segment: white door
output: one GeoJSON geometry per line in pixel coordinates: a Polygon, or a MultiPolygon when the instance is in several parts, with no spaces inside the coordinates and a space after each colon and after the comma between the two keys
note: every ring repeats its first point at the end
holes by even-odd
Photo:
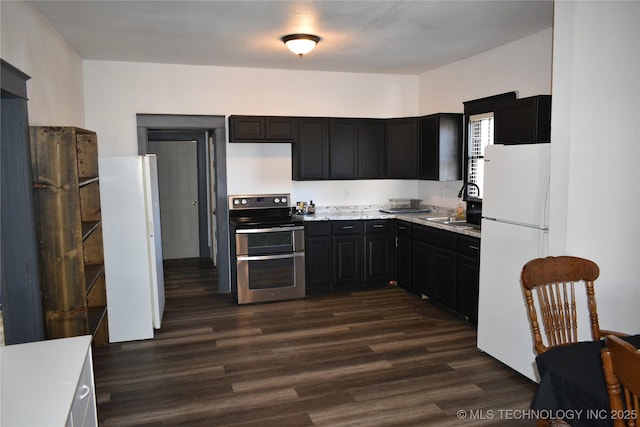
{"type": "Polygon", "coordinates": [[[198,189],[197,162],[197,141],[149,141],[149,152],[157,154],[158,163],[158,172],[160,203],[162,245],[163,259],[172,259],[199,257],[198,189]]]}

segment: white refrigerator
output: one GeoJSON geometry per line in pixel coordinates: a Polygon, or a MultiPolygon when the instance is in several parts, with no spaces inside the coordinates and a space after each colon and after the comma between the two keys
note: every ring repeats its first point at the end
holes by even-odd
{"type": "Polygon", "coordinates": [[[157,160],[155,155],[119,157],[100,157],[99,162],[105,272],[108,307],[109,342],[119,342],[154,338],[154,329],[160,329],[165,302],[164,280],[157,168],[157,160]]]}
{"type": "Polygon", "coordinates": [[[549,144],[524,144],[520,145],[491,145],[486,148],[484,159],[484,174],[478,315],[477,344],[478,348],[517,371],[533,380],[537,380],[532,336],[520,279],[521,270],[525,263],[532,259],[548,255],[548,227],[550,150],[549,144]]]}

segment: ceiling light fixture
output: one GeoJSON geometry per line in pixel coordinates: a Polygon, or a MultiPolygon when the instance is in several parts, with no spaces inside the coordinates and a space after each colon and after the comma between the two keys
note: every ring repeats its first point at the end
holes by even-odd
{"type": "Polygon", "coordinates": [[[294,53],[301,57],[306,54],[312,51],[316,45],[320,41],[320,37],[314,35],[308,34],[292,34],[282,37],[281,39],[286,46],[294,53]]]}

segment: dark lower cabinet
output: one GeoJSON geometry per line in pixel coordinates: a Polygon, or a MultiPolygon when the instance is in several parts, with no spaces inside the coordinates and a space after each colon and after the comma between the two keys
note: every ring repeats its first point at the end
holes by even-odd
{"type": "Polygon", "coordinates": [[[331,271],[331,247],[330,224],[328,221],[310,222],[305,223],[305,253],[306,275],[306,294],[316,294],[329,292],[332,278],[331,271]]]}
{"type": "Polygon", "coordinates": [[[430,280],[431,274],[430,262],[429,264],[428,261],[430,259],[431,249],[428,244],[420,241],[412,241],[411,248],[411,262],[412,266],[411,275],[411,284],[409,288],[414,292],[419,294],[430,295],[432,294],[432,281],[430,280]]]}
{"type": "Polygon", "coordinates": [[[477,315],[479,280],[480,239],[472,236],[468,236],[437,228],[397,221],[396,228],[397,252],[397,268],[396,277],[400,286],[412,292],[424,295],[465,317],[471,323],[477,324],[477,315]]]}
{"type": "Polygon", "coordinates": [[[334,221],[332,224],[332,230],[333,234],[332,238],[333,260],[333,282],[331,288],[332,291],[346,291],[361,286],[362,278],[362,266],[363,230],[362,221],[334,221]]]}
{"type": "Polygon", "coordinates": [[[387,285],[392,278],[395,270],[394,259],[395,243],[393,225],[392,221],[386,220],[370,220],[365,222],[364,247],[364,282],[366,286],[382,286],[387,285]]]}
{"type": "Polygon", "coordinates": [[[385,286],[394,277],[395,255],[394,249],[395,243],[393,221],[387,220],[375,220],[367,221],[356,220],[352,221],[309,221],[305,223],[306,267],[306,289],[309,294],[370,289],[385,286]]]}
{"type": "Polygon", "coordinates": [[[437,301],[452,309],[457,309],[456,288],[457,258],[456,251],[433,246],[431,256],[428,263],[431,264],[431,286],[432,290],[430,296],[437,301]]]}
{"type": "Polygon", "coordinates": [[[412,235],[414,281],[414,287],[420,292],[450,308],[456,309],[456,233],[425,226],[414,224],[412,235]]]}
{"type": "Polygon", "coordinates": [[[458,240],[457,277],[457,311],[463,315],[470,323],[477,324],[478,308],[479,280],[480,252],[480,239],[468,236],[459,236],[458,240]]]}
{"type": "Polygon", "coordinates": [[[396,239],[395,243],[396,249],[396,255],[395,260],[396,272],[395,276],[398,285],[407,290],[413,293],[412,262],[412,251],[411,228],[411,223],[398,220],[396,223],[396,239]]]}

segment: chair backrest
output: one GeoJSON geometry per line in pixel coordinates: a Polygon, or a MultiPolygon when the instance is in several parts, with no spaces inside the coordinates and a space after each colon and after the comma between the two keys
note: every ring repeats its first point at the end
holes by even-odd
{"type": "Polygon", "coordinates": [[[540,354],[551,347],[578,341],[578,322],[575,287],[576,283],[584,283],[586,290],[592,338],[597,341],[601,338],[594,292],[594,281],[599,277],[599,268],[594,262],[582,258],[567,256],[539,258],[530,261],[522,268],[521,279],[534,340],[535,351],[540,354]],[[539,311],[546,338],[546,345],[543,341],[536,309],[535,299],[539,305],[539,311]],[[534,299],[534,289],[536,294],[534,299]]]}
{"type": "Polygon", "coordinates": [[[609,398],[614,427],[634,427],[640,424],[640,351],[632,345],[616,336],[608,335],[606,339],[606,346],[602,351],[603,370],[609,398]]]}

